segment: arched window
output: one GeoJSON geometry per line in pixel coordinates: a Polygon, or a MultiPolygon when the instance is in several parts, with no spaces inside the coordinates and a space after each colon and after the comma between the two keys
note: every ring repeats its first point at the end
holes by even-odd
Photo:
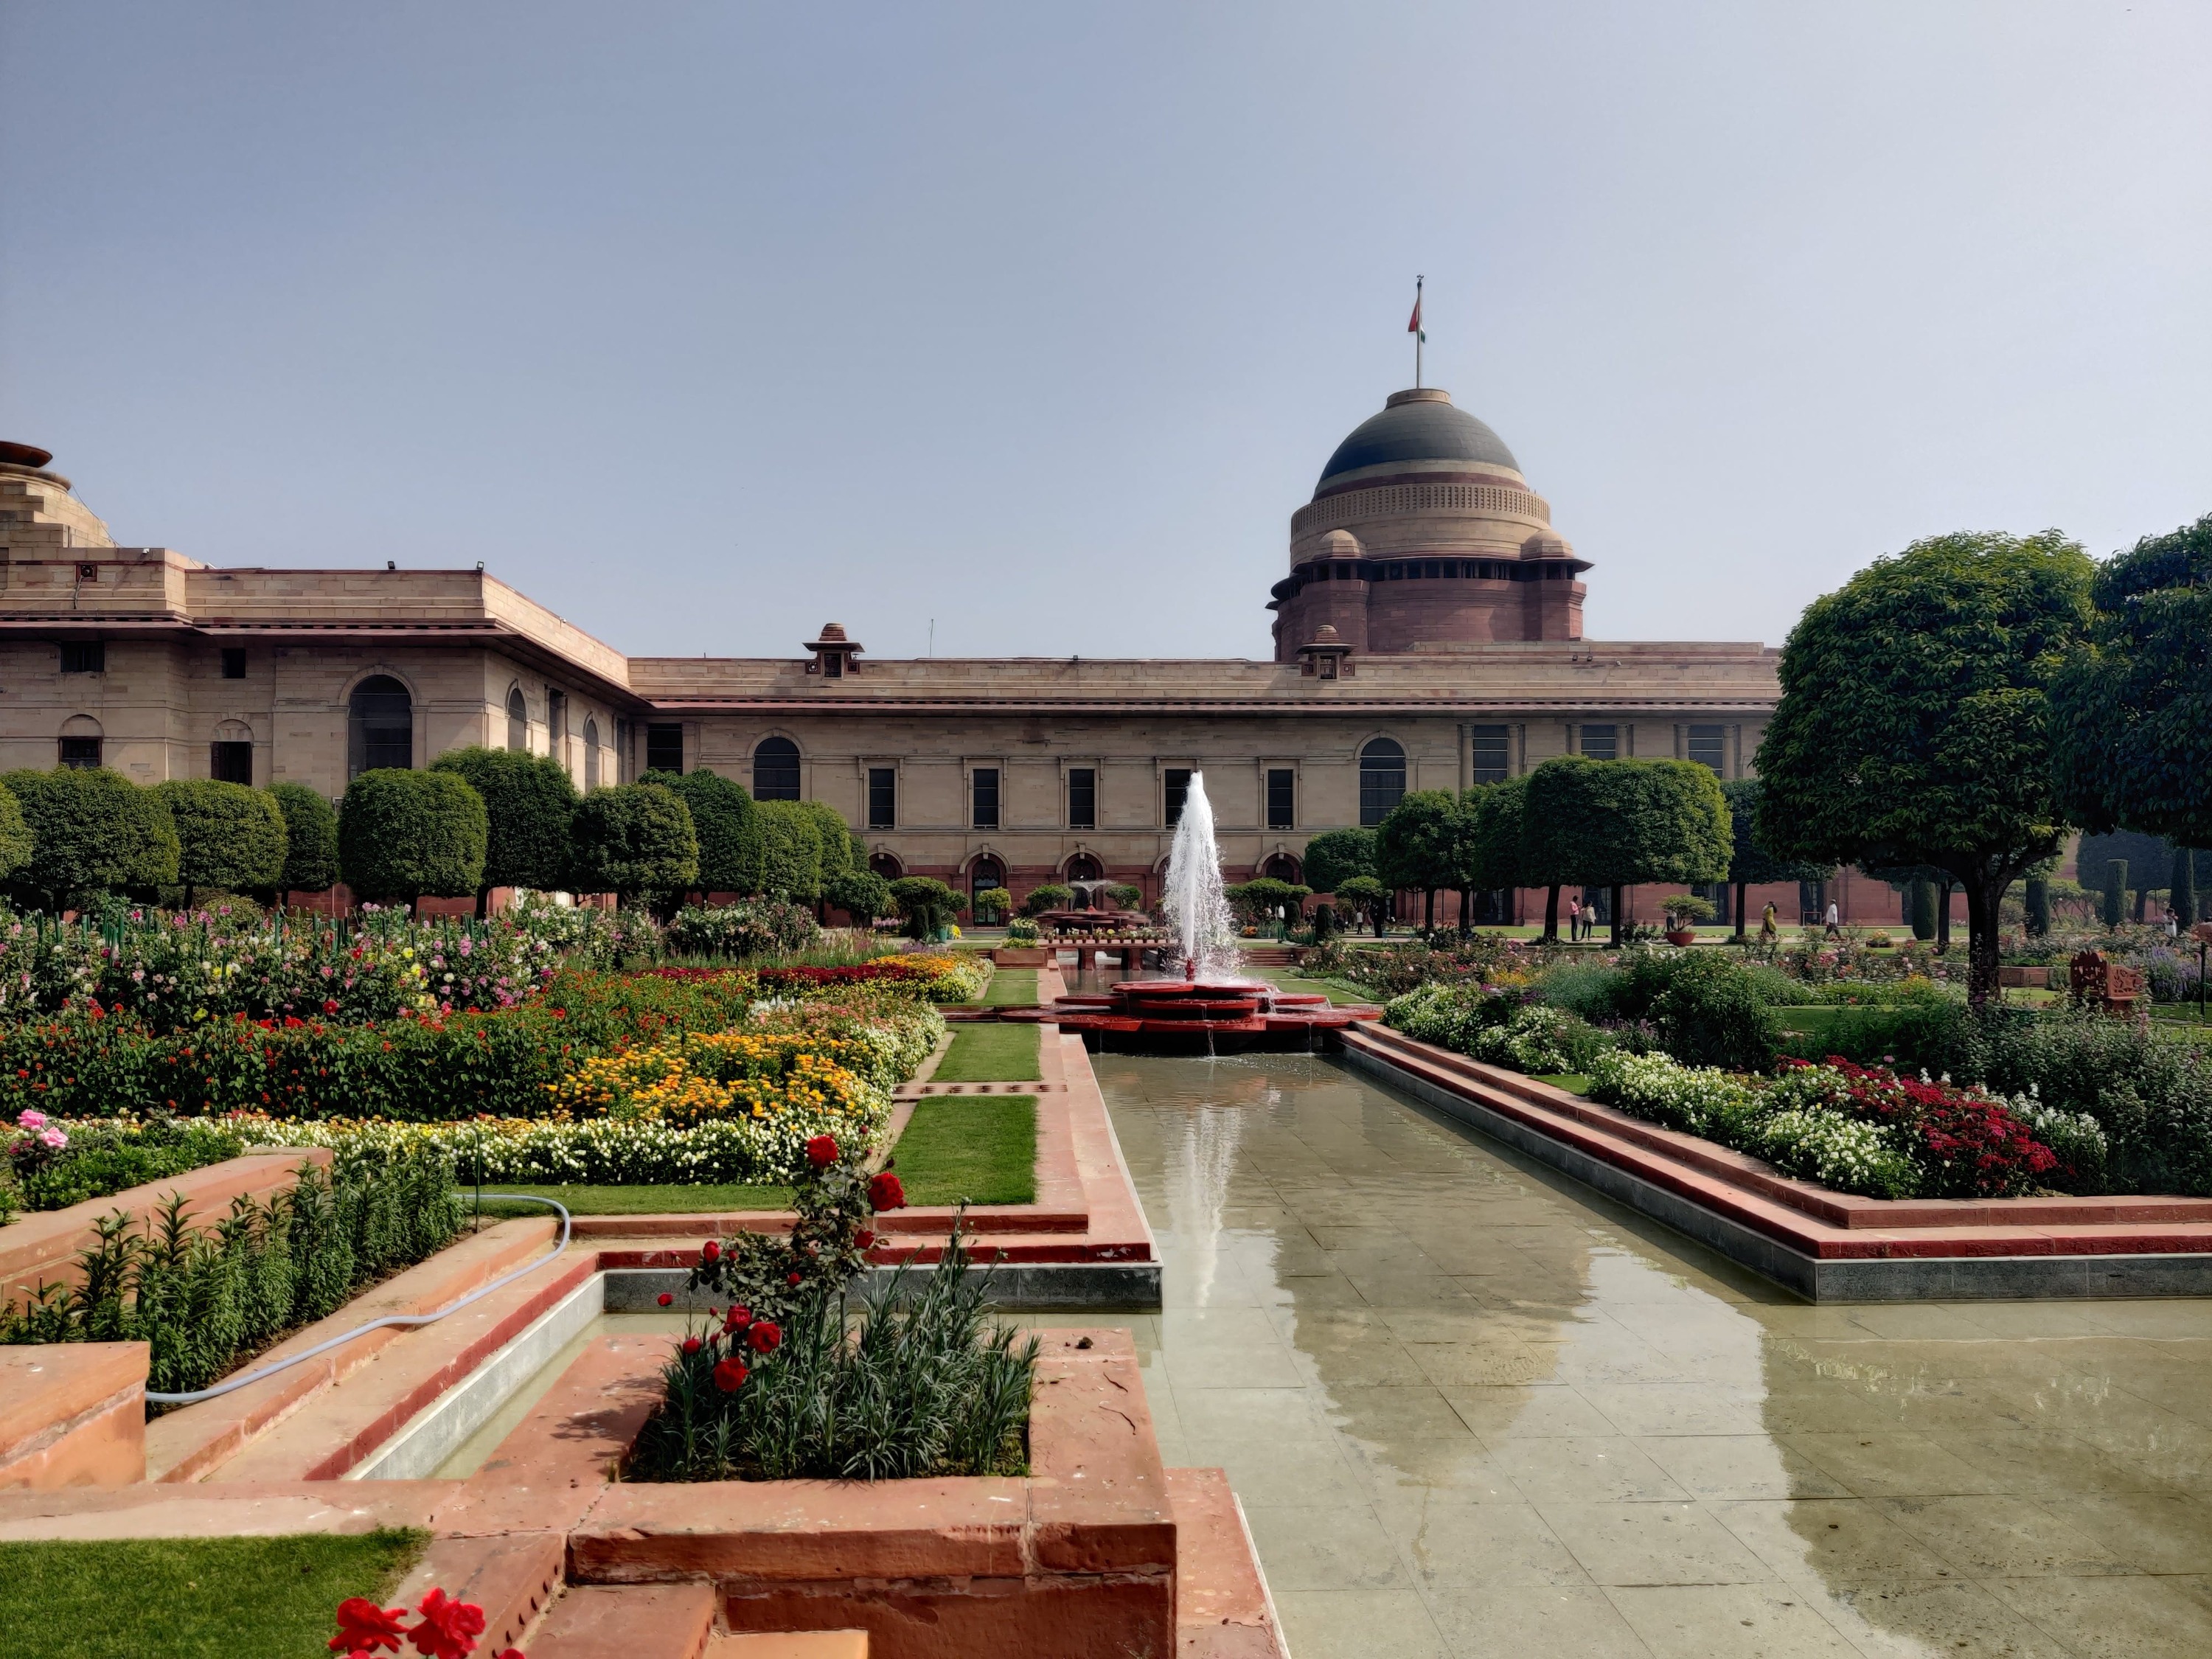
{"type": "Polygon", "coordinates": [[[1406,756],[1402,745],[1388,738],[1376,738],[1364,745],[1360,753],[1360,824],[1364,827],[1376,826],[1405,795],[1407,785],[1406,756]]]}
{"type": "Polygon", "coordinates": [[[364,679],[352,692],[349,706],[349,778],[371,769],[412,768],[412,701],[405,687],[395,678],[380,675],[364,679]]]}
{"type": "Polygon", "coordinates": [[[888,881],[894,881],[902,878],[904,872],[902,862],[896,855],[887,852],[878,852],[870,855],[868,864],[871,870],[888,881]]]}
{"type": "Polygon", "coordinates": [[[798,800],[801,799],[800,758],[797,744],[784,737],[769,737],[762,740],[754,750],[752,796],[757,800],[798,800]]]}
{"type": "Polygon", "coordinates": [[[1098,881],[1103,878],[1103,866],[1097,859],[1087,854],[1079,854],[1070,860],[1066,866],[1065,879],[1069,883],[1098,881]]]}
{"type": "MultiPolygon", "coordinates": [[[[985,857],[977,860],[971,870],[971,901],[978,895],[991,890],[1004,888],[1006,882],[1005,866],[994,859],[985,857]]],[[[976,926],[994,926],[1000,919],[996,912],[977,908],[971,911],[971,919],[976,926]]]]}
{"type": "Polygon", "coordinates": [[[519,687],[511,691],[507,701],[507,750],[514,752],[527,752],[529,749],[527,703],[519,687]]]}
{"type": "Polygon", "coordinates": [[[1269,857],[1262,866],[1261,873],[1264,877],[1294,884],[1300,884],[1302,871],[1300,861],[1288,854],[1277,854],[1269,857]]]}
{"type": "Polygon", "coordinates": [[[601,777],[601,763],[599,731],[595,718],[587,717],[583,726],[585,784],[586,791],[599,787],[601,777]]]}

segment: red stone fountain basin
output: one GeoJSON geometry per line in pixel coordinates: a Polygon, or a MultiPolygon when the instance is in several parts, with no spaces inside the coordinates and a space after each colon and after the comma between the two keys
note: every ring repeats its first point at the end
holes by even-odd
{"type": "Polygon", "coordinates": [[[1380,1017],[1378,1008],[1335,1008],[1322,994],[1284,993],[1268,983],[1186,980],[1125,980],[1103,994],[1073,994],[1056,1000],[1051,1017],[1065,1030],[1082,1033],[1093,1045],[1129,1048],[1302,1048],[1314,1046],[1319,1034],[1380,1017]]]}

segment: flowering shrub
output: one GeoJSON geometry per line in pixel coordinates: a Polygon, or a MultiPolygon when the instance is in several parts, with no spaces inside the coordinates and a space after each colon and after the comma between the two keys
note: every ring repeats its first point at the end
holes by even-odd
{"type": "Polygon", "coordinates": [[[58,1209],[237,1157],[246,1142],[219,1124],[163,1117],[143,1121],[63,1126],[34,1109],[25,1109],[16,1122],[15,1137],[6,1149],[9,1170],[24,1206],[36,1212],[58,1209]]]}
{"type": "Polygon", "coordinates": [[[674,1042],[586,1060],[576,1073],[550,1088],[558,1109],[567,1114],[659,1120],[680,1126],[734,1116],[763,1119],[788,1111],[861,1122],[884,1115],[883,1091],[840,1060],[852,1043],[811,1035],[735,1032],[689,1035],[674,1042]]]}
{"type": "Polygon", "coordinates": [[[1334,938],[1316,947],[1305,958],[1305,971],[1321,975],[1340,978],[1383,997],[1394,997],[1429,983],[1492,984],[1508,974],[1526,977],[1564,952],[1559,946],[1510,939],[1497,933],[1474,933],[1464,939],[1440,939],[1435,943],[1415,939],[1373,949],[1360,948],[1334,938]]]}
{"type": "Polygon", "coordinates": [[[812,913],[804,905],[774,899],[755,898],[728,904],[687,906],[678,910],[663,932],[664,946],[672,952],[741,960],[753,957],[801,951],[814,943],[819,930],[812,913]]]}
{"type": "Polygon", "coordinates": [[[1900,1076],[1893,1072],[1832,1057],[1823,1066],[1791,1065],[1766,1092],[1776,1103],[1813,1107],[1890,1130],[1894,1145],[1911,1158],[1920,1172],[1919,1194],[1926,1197],[2013,1197],[2033,1190],[2058,1168],[2058,1160],[2003,1101],[1977,1090],[1900,1076]]]}
{"type": "Polygon", "coordinates": [[[1563,1009],[1528,1000],[1525,991],[1494,988],[1482,984],[1437,981],[1391,1000],[1385,1008],[1385,1023],[1418,1040],[1433,1042],[1488,1063],[1540,1074],[1578,1073],[1611,1042],[1607,1036],[1563,1009]]]}

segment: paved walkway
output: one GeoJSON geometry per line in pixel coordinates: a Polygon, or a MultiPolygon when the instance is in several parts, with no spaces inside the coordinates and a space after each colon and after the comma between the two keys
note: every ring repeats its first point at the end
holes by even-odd
{"type": "Polygon", "coordinates": [[[2201,1656],[2212,1652],[2212,1302],[2071,1303],[1809,1308],[1317,1057],[1277,1056],[1210,1062],[1101,1056],[1097,1065],[1116,1128],[1167,1261],[1166,1311],[1136,1325],[1167,1462],[1225,1467],[1245,1505],[1297,1659],[1478,1655],[1792,1659],[1796,1656],[2201,1656]]]}

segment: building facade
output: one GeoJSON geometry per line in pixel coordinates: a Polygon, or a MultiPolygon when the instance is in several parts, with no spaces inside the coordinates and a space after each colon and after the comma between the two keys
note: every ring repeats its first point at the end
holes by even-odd
{"type": "Polygon", "coordinates": [[[484,743],[556,756],[583,787],[631,780],[649,768],[714,768],[764,797],[828,801],[860,832],[885,874],[934,874],[967,891],[1061,881],[1127,882],[1154,898],[1184,793],[1202,773],[1230,873],[1297,875],[1314,833],[1376,821],[1405,791],[1495,781],[1559,755],[1692,758],[1729,778],[1746,775],[1777,696],[1777,652],[1757,643],[1594,643],[1581,637],[1585,571],[1498,434],[1431,388],[1400,392],[1343,441],[1291,521],[1289,574],[1273,586],[1274,659],[874,659],[834,623],[787,659],[626,657],[483,571],[276,569],[210,565],[162,547],[119,547],[40,449],[0,444],[0,768],[105,763],[143,783],[182,776],[304,782],[334,798],[367,767],[426,764],[450,747],[484,743]]]}

